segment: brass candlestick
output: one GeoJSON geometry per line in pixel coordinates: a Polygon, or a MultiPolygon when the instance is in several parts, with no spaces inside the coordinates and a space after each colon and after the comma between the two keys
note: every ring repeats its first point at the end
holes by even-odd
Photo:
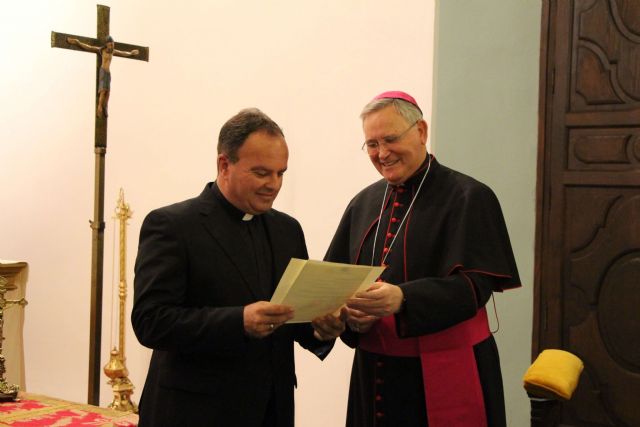
{"type": "Polygon", "coordinates": [[[0,276],[0,401],[11,401],[16,399],[20,387],[17,385],[7,383],[5,376],[6,370],[5,363],[5,359],[2,353],[4,337],[3,333],[4,319],[4,310],[12,305],[19,305],[24,307],[27,303],[24,297],[18,300],[9,300],[5,299],[6,292],[18,288],[14,285],[10,285],[8,281],[5,277],[0,276]]]}
{"type": "Polygon", "coordinates": [[[128,377],[128,371],[126,367],[125,346],[125,315],[127,291],[125,262],[126,256],[126,231],[127,221],[132,215],[128,204],[124,203],[124,192],[120,188],[119,198],[116,210],[116,217],[119,221],[119,278],[119,326],[118,330],[119,342],[119,347],[111,350],[110,360],[104,367],[104,372],[110,379],[109,383],[112,387],[114,398],[109,407],[121,411],[137,413],[138,409],[136,405],[131,401],[131,394],[133,393],[134,387],[128,377]]]}

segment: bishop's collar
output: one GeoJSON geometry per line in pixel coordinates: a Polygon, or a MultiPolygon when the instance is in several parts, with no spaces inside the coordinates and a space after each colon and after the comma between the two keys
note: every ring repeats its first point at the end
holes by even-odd
{"type": "Polygon", "coordinates": [[[429,167],[430,159],[432,163],[435,159],[431,154],[427,154],[427,156],[424,161],[415,173],[403,183],[396,185],[389,185],[389,188],[393,191],[400,193],[407,191],[411,192],[411,190],[419,185],[423,178],[429,167]]]}

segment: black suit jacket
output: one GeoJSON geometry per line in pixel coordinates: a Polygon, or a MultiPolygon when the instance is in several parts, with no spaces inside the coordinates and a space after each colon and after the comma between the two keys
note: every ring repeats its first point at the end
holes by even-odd
{"type": "MultiPolygon", "coordinates": [[[[272,290],[258,288],[248,276],[249,262],[256,263],[239,237],[240,215],[230,215],[228,207],[214,193],[215,183],[209,183],[198,197],[152,211],[145,219],[141,229],[134,284],[133,328],[140,343],[154,350],[140,403],[140,426],[260,426],[270,396],[275,396],[278,426],[294,426],[293,391],[296,382],[293,351],[293,340],[324,358],[332,346],[315,340],[309,324],[284,325],[266,339],[250,338],[244,334],[243,307],[257,301],[270,299],[272,290]]],[[[263,216],[272,251],[274,281],[278,281],[292,257],[307,259],[307,251],[302,230],[296,219],[272,209],[263,216]]]]}

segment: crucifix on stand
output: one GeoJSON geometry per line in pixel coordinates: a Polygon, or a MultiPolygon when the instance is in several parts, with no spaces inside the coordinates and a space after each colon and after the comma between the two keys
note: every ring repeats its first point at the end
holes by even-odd
{"type": "Polygon", "coordinates": [[[109,7],[97,4],[97,38],[92,38],[55,32],[51,32],[51,46],[61,48],[96,53],[96,84],[95,141],[94,145],[95,159],[94,216],[90,224],[92,231],[91,297],[89,365],[88,404],[99,405],[99,391],[101,367],[100,359],[101,347],[104,238],[104,197],[105,159],[107,144],[107,106],[109,98],[111,77],[110,67],[113,56],[148,61],[149,55],[149,47],[137,46],[113,41],[109,33],[109,7]]]}

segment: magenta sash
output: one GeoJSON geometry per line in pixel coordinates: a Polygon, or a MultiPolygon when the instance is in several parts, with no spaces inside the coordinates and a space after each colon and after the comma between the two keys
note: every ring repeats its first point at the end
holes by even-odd
{"type": "Polygon", "coordinates": [[[408,357],[420,357],[421,363],[429,427],[487,427],[486,415],[482,390],[473,349],[474,345],[490,337],[486,308],[482,307],[473,318],[439,332],[412,338],[399,338],[396,333],[395,316],[387,316],[376,323],[369,332],[360,336],[359,348],[369,352],[391,356],[408,357]]]}

